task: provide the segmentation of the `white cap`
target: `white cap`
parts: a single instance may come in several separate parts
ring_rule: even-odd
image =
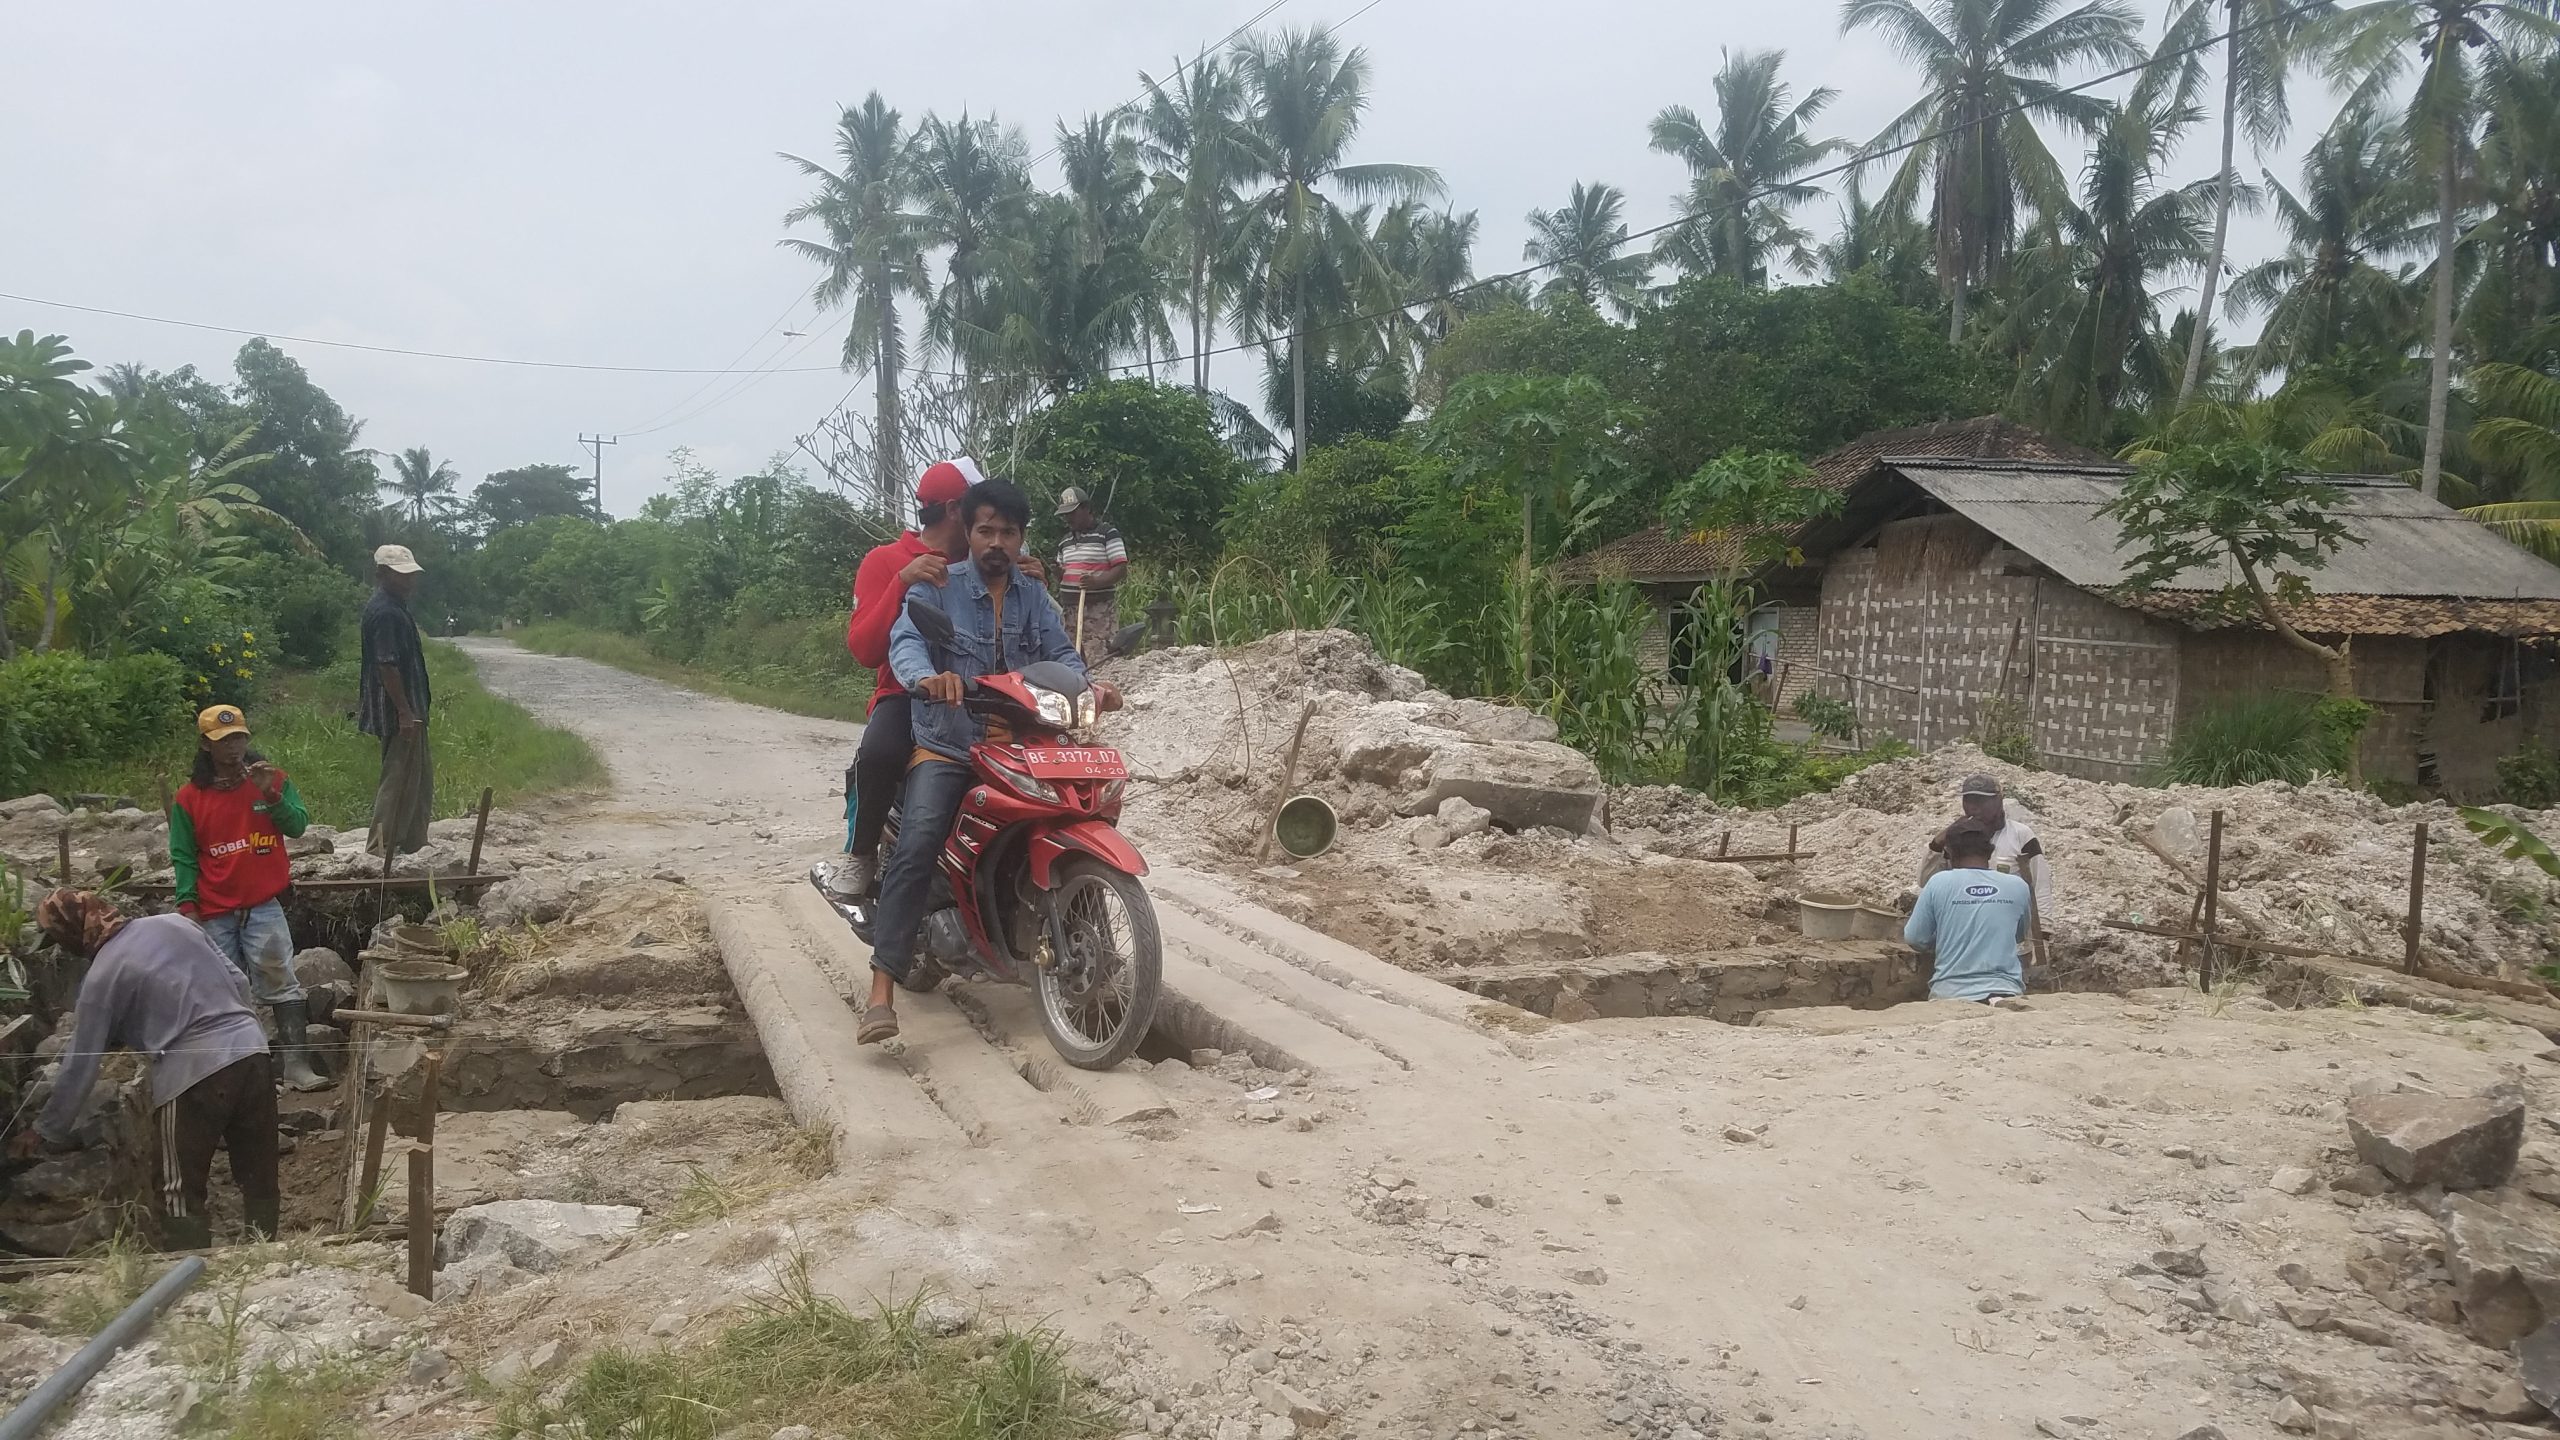
[[[385,544],[374,550],[373,561],[378,568],[386,568],[397,573],[409,574],[420,573],[423,568],[417,561],[408,547],[396,544]]]

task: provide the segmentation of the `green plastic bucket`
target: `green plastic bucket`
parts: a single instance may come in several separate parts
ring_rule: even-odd
[[[1274,820],[1274,835],[1283,850],[1296,859],[1311,858],[1328,850],[1336,837],[1338,822],[1335,813],[1326,801],[1310,793],[1291,797],[1282,805]]]

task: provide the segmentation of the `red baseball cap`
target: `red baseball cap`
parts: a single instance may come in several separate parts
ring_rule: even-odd
[[[962,499],[972,485],[982,482],[985,478],[973,461],[965,456],[934,463],[924,470],[917,484],[916,499],[921,506],[956,502]]]

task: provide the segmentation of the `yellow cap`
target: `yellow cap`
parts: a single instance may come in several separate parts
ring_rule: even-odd
[[[209,707],[200,713],[198,719],[199,730],[206,740],[218,740],[234,735],[245,735],[249,733],[244,714],[239,708],[227,705]]]

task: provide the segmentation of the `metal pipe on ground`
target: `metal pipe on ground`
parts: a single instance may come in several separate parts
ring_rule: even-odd
[[[76,1395],[124,1347],[140,1337],[157,1317],[202,1275],[207,1265],[202,1257],[189,1257],[167,1272],[5,1417],[0,1419],[0,1440],[30,1440],[42,1430],[56,1409]]]

